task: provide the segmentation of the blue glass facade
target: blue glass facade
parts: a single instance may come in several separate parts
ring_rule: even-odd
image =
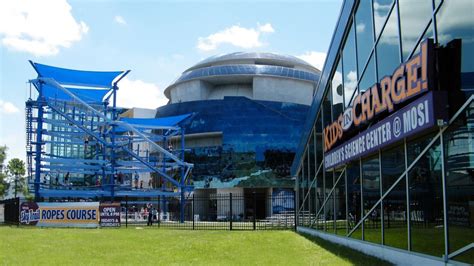
[[[196,113],[191,123],[185,127],[186,134],[193,134],[209,132],[222,132],[222,145],[202,146],[188,150],[186,154],[186,161],[194,163],[193,177],[196,187],[231,187],[235,186],[254,187],[284,186],[292,187],[293,183],[289,177],[289,168],[301,134],[303,122],[306,117],[308,106],[298,104],[253,100],[243,97],[224,97],[223,100],[194,101],[163,106],[157,109],[157,117],[161,117],[189,113]]]
[[[342,243],[352,238],[376,244],[371,246],[389,253],[394,249],[410,256],[424,254],[419,257],[447,263],[474,263],[474,178],[474,103],[473,76],[474,1],[468,0],[444,1],[421,0],[346,0],[343,5],[324,68],[313,99],[292,168],[296,181],[299,226],[331,234],[344,236]],[[341,106],[357,108],[356,98],[369,89],[379,87],[373,85],[381,82],[384,77],[393,77],[394,70],[410,62],[422,49],[424,40],[432,42],[434,51],[432,67],[436,65],[429,90],[445,93],[449,108],[443,109],[449,117],[444,123],[438,122],[436,126],[419,134],[407,137],[389,146],[382,146],[376,151],[355,157],[335,167],[327,167],[325,160],[332,148],[323,141],[331,138],[331,132],[325,136],[323,131],[343,113]],[[353,136],[360,136],[383,123],[382,117],[354,130]],[[395,264],[408,264],[412,262],[393,256]],[[336,149],[349,142],[347,138],[336,144]],[[400,104],[394,113],[404,106]],[[445,105],[436,106],[442,109]]]

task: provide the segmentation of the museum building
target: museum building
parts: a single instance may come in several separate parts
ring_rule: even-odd
[[[452,1],[428,0],[409,1],[405,0],[346,0],[343,4],[323,69],[316,89],[291,171],[296,183],[298,231],[309,233],[387,260],[397,264],[474,263],[474,60],[474,2],[467,0]]]

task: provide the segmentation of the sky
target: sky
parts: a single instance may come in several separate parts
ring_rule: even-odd
[[[61,67],[86,70],[131,70],[130,74],[119,83],[118,105],[122,107],[156,108],[167,103],[162,91],[185,70],[201,60],[214,55],[243,51],[272,52],[300,57],[322,70],[325,58],[340,11],[343,0],[284,1],[224,1],[175,1],[127,0],[123,1],[61,0],[0,0],[0,145],[9,147],[7,158],[19,158],[25,161],[25,102],[29,96],[28,80],[37,77],[28,60]]]

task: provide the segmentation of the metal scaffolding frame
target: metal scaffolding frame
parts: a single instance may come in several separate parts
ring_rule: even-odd
[[[43,65],[29,61],[38,74],[38,78],[30,80],[30,96],[26,103],[26,146],[29,184],[33,187],[36,201],[50,197],[96,198],[135,197],[180,197],[182,211],[184,207],[185,197],[194,189],[190,182],[190,175],[193,165],[184,161],[185,144],[184,128],[179,125],[193,118],[191,114],[159,120],[155,119],[132,121],[120,117],[116,103],[117,99],[118,83],[131,71],[109,72],[99,72],[83,71],[59,68]],[[163,180],[161,188],[133,190],[131,177],[129,187],[116,182],[125,175],[136,175],[140,172],[156,173]],[[168,148],[167,144],[171,137],[181,135],[180,149],[174,150]],[[72,186],[68,181],[71,172],[76,177],[83,176],[84,186]],[[85,182],[86,176],[95,181],[95,185]],[[37,90],[37,96],[33,98],[32,85]],[[63,184],[57,182],[61,175]]]

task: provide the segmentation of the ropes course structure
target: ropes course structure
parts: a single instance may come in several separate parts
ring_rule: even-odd
[[[179,197],[183,210],[185,198],[194,189],[190,182],[193,165],[184,161],[185,142],[183,125],[192,121],[193,113],[161,118],[127,118],[119,116],[123,109],[116,107],[118,84],[130,71],[101,72],[66,69],[41,64],[29,61],[38,74],[37,78],[30,80],[30,95],[25,107],[26,123],[26,143],[28,182],[34,190],[36,202],[46,198],[107,198],[113,199],[155,197]],[[145,188],[137,186],[138,176],[143,173],[147,173],[160,179],[160,185],[152,185]],[[180,139],[179,143],[171,143],[173,139]]]

